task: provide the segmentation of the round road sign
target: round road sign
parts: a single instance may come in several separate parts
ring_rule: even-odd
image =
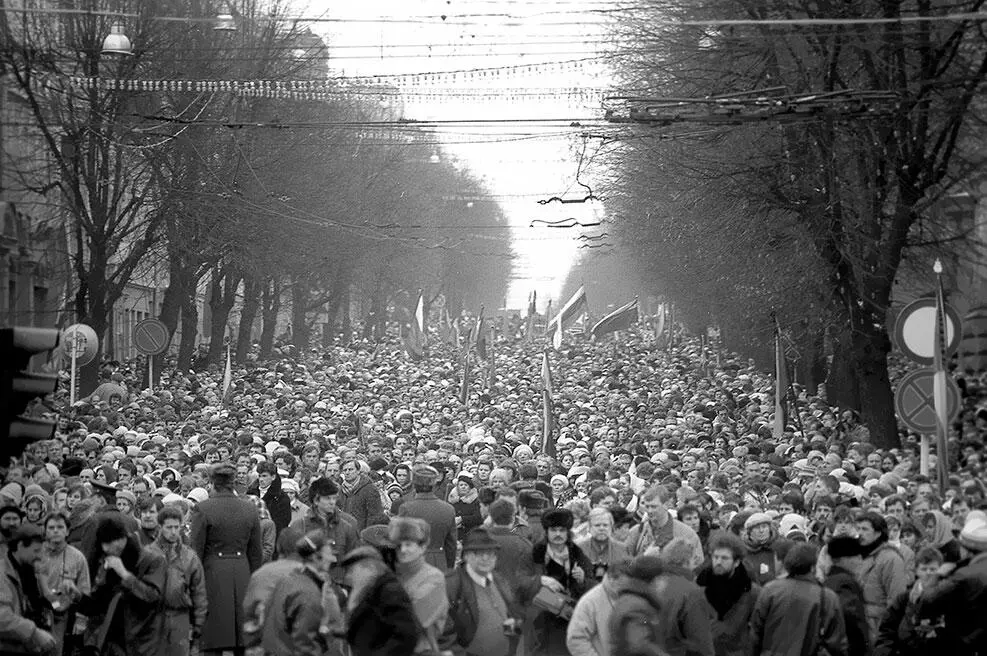
[[[897,388],[895,395],[895,409],[900,420],[909,428],[917,433],[927,435],[936,433],[937,425],[933,393],[934,370],[930,369],[921,369],[905,376]],[[949,422],[954,422],[959,413],[961,398],[960,390],[951,377],[947,375],[946,382],[947,410]]]
[[[153,356],[161,353],[167,349],[170,341],[170,336],[167,327],[159,319],[151,318],[139,322],[135,327],[133,333],[133,339],[135,347],[143,354]]]
[[[893,339],[898,348],[913,361],[926,366],[932,365],[934,361],[934,338],[936,303],[935,298],[922,298],[908,304],[899,314],[893,327]],[[958,348],[961,338],[961,318],[953,307],[946,303],[946,328],[945,332],[946,350],[945,357],[950,357]]]
[[[72,358],[73,350],[76,358],[76,366],[84,366],[90,363],[95,358],[98,348],[98,338],[93,328],[85,324],[72,324],[63,331],[62,337],[60,342],[61,348],[67,360]]]

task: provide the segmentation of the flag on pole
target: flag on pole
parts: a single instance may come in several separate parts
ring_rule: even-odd
[[[529,299],[528,312],[526,320],[526,328],[525,335],[526,341],[532,341],[534,337],[534,329],[536,313],[536,304],[537,292],[534,291],[530,294]]]
[[[784,350],[782,345],[780,329],[776,322],[775,329],[775,376],[776,380],[775,391],[775,409],[772,434],[775,439],[782,439],[787,419],[787,406],[786,402],[788,385],[787,366],[786,366]]]
[[[487,356],[486,342],[487,338],[486,334],[487,330],[484,315],[484,306],[481,306],[478,316],[471,335],[471,344],[476,346],[478,356],[485,361]]]
[[[639,318],[638,313],[638,300],[636,297],[633,301],[619,308],[613,312],[607,315],[594,325],[591,331],[591,339],[594,341],[607,334],[626,329],[638,322]]]
[[[462,342],[460,324],[460,319],[458,318],[453,321],[452,326],[452,344],[457,348],[461,347]]]
[[[547,349],[543,354],[542,370],[541,374],[542,380],[543,404],[543,425],[542,452],[550,457],[555,457],[556,453],[556,447],[553,435],[554,429],[553,384]]]
[[[463,375],[461,383],[459,398],[461,403],[465,406],[468,402],[469,397],[470,375],[470,351],[468,347],[463,354]]]
[[[556,316],[550,322],[548,326],[548,333],[554,348],[557,350],[561,348],[562,340],[562,335],[566,329],[572,326],[576,321],[587,309],[588,305],[584,286],[580,286],[579,288]]]
[[[404,343],[405,349],[411,359],[416,360],[421,360],[424,355],[425,336],[424,333],[424,312],[422,291],[419,291],[418,299],[412,320],[404,337]]]
[[[493,391],[496,381],[495,358],[495,330],[491,325],[488,346],[489,363],[488,374],[488,380],[487,387],[489,391]]]
[[[934,266],[937,281],[933,353],[934,357],[933,397],[937,428],[936,435],[937,469],[940,490],[944,491],[948,483],[948,433],[949,425],[947,391],[947,373],[944,352],[948,342],[948,320],[945,310],[944,294],[941,275],[943,270],[941,261],[937,259]]]
[[[223,393],[222,402],[225,406],[230,399],[233,387],[232,378],[231,355],[230,349],[228,345],[226,363],[223,380]]]
[[[443,307],[440,313],[438,324],[438,331],[441,341],[446,344],[451,343],[452,335],[452,327],[447,308]]]

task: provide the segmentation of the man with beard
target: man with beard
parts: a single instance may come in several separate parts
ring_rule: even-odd
[[[43,535],[34,525],[25,525],[11,533],[7,542],[8,552],[0,562],[0,654],[27,654],[52,652],[57,646],[55,638],[42,626],[41,611],[45,604],[35,572],[42,555]]]
[[[16,505],[7,505],[0,508],[0,558],[4,557],[7,553],[8,549],[8,543],[21,524],[23,519],[23,513]]]
[[[744,564],[745,548],[740,539],[731,533],[721,532],[715,534],[709,541],[710,561],[701,568],[697,576],[697,583],[703,590],[706,600],[711,608],[711,628],[716,656],[742,656],[748,653],[750,636],[748,626],[760,589],[752,580]]]

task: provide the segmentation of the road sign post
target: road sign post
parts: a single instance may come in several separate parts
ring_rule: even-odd
[[[153,358],[167,349],[170,342],[170,333],[166,325],[156,318],[149,318],[140,322],[134,327],[133,334],[134,345],[138,351],[147,356],[148,362],[148,388],[153,390],[154,378]]]

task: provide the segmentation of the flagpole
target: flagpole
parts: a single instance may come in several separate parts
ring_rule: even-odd
[[[943,266],[940,260],[936,258],[933,268],[936,278],[936,306],[934,328],[934,359],[933,398],[936,420],[937,474],[940,493],[944,495],[948,482],[948,406],[946,385],[947,375],[944,352],[948,337],[946,330],[946,322],[944,294],[942,280]]]

